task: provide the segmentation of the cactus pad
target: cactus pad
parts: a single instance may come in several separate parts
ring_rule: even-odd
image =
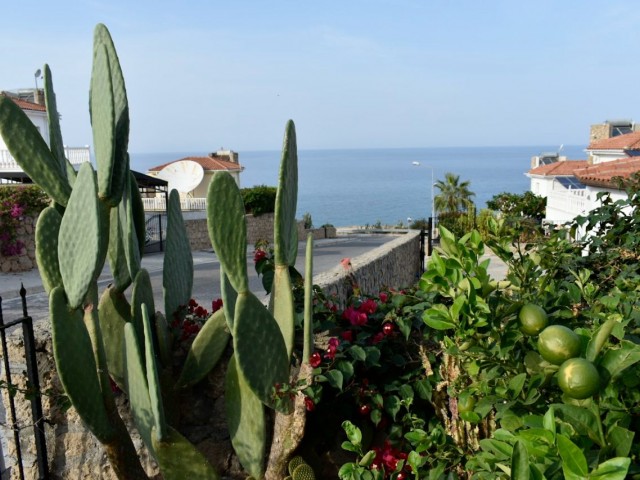
[[[36,256],[39,270],[46,293],[50,293],[52,289],[58,286],[62,286],[62,279],[58,259],[58,236],[62,219],[60,214],[54,207],[48,206],[41,212],[37,222],[35,235],[36,241]]]
[[[279,186],[277,191],[274,218],[274,253],[276,265],[295,265],[297,255],[298,241],[297,224],[295,218],[297,206],[297,190],[298,178],[297,151],[295,127],[293,121],[289,120],[286,126],[279,177]]]
[[[300,465],[306,463],[302,457],[298,455],[299,456],[296,456],[292,457],[288,464],[288,471],[290,475],[292,475],[294,470]]]
[[[304,463],[294,469],[291,475],[293,480],[315,480],[315,475],[313,470],[308,464]]]
[[[213,177],[208,189],[207,202],[208,229],[211,243],[225,273],[236,292],[241,293],[248,290],[248,280],[246,263],[247,251],[246,224],[244,219],[245,211],[239,188],[231,175],[225,172],[217,172]]]
[[[44,82],[45,104],[47,113],[47,117],[49,129],[49,140],[51,152],[53,156],[57,161],[63,177],[67,178],[67,165],[69,163],[65,156],[64,145],[61,132],[56,99],[53,87],[51,71],[49,67],[46,63],[44,66]]]
[[[264,406],[258,397],[254,395],[236,364],[235,358],[233,355],[228,364],[225,386],[225,399],[228,427],[233,447],[243,468],[255,478],[262,478],[264,473],[264,454],[266,446],[266,430]]]
[[[221,294],[223,302],[223,308],[225,313],[225,317],[230,331],[233,331],[233,327],[235,314],[235,306],[237,298],[237,293],[233,288],[221,265],[220,270],[220,282]]]
[[[91,340],[83,320],[83,310],[70,308],[67,302],[63,287],[57,287],[52,290],[49,298],[53,349],[56,366],[62,385],[79,415],[96,437],[103,443],[109,442],[113,437],[115,432],[109,421],[103,401]]]
[[[129,323],[124,326],[124,342],[125,374],[126,388],[136,426],[148,448],[153,449],[151,433],[154,422],[154,418],[151,407],[144,363],[142,359],[143,354],[140,349],[136,333],[133,325]]]
[[[273,393],[275,385],[289,382],[289,363],[285,344],[276,321],[260,301],[250,292],[239,294],[236,302],[233,339],[236,358],[240,370],[254,394],[259,397],[262,402],[269,406],[277,406],[279,410],[288,413],[291,408],[291,404],[287,402],[275,405]]]
[[[206,376],[219,360],[227,345],[230,337],[230,333],[225,319],[224,310],[220,309],[211,315],[193,341],[188,353],[179,379],[176,384],[177,388],[182,388],[192,385],[196,383]]]
[[[153,317],[155,311],[155,307],[151,280],[147,269],[140,269],[134,280],[131,297],[131,313],[132,321],[142,351],[144,352],[144,327],[141,306],[145,304],[149,313]]]
[[[163,269],[163,289],[165,308],[165,315],[170,319],[180,306],[187,305],[191,296],[193,281],[193,259],[189,242],[186,232],[180,206],[179,194],[176,190],[172,190],[169,197],[166,242],[166,248]]]
[[[99,265],[101,253],[100,236],[101,227],[100,222],[100,208],[96,194],[96,185],[92,165],[86,161],[80,168],[76,182],[61,223],[58,242],[58,257],[60,265],[60,271],[69,303],[72,308],[78,308],[82,303],[92,282],[100,272],[102,265]]]
[[[108,29],[103,24],[98,24],[94,31],[94,66],[99,52],[104,51],[108,60],[111,90],[104,89],[106,82],[102,81],[97,84],[103,89],[96,93],[99,101],[111,100],[113,106],[114,116],[113,156],[111,165],[105,164],[97,168],[101,172],[111,171],[105,175],[105,181],[109,177],[108,203],[113,206],[118,204],[129,177],[128,154],[127,155],[129,132],[129,116],[128,103],[124,79],[117,53]],[[93,98],[93,89],[94,83],[92,77],[92,88],[91,95]],[[93,107],[93,101],[89,106]]]
[[[169,426],[167,438],[161,442],[156,433],[155,428],[152,433],[153,446],[164,480],[182,480],[187,479],[200,480],[219,480],[219,475],[200,452],[196,448],[174,429]]]
[[[295,313],[293,291],[288,266],[277,265],[275,268],[273,286],[272,284],[271,304],[273,311],[273,315],[277,322],[286,345],[288,358],[290,358],[293,350],[295,333]]]
[[[146,306],[143,304],[141,308],[144,328],[145,352],[144,351],[145,358],[147,382],[149,393],[150,404],[154,419],[154,429],[160,440],[164,441],[168,434],[164,411],[160,386],[159,369],[157,364],[150,321]]]
[[[123,223],[120,216],[120,210],[118,207],[110,208],[109,239],[107,256],[109,263],[110,269],[114,278],[114,284],[117,289],[123,292],[130,285],[132,280],[128,268],[123,235]]]
[[[37,184],[56,202],[61,205],[66,206],[71,193],[71,189],[66,176],[62,174],[59,163],[51,153],[43,138],[35,126],[22,110],[8,97],[0,95],[0,135],[14,159],[33,181]]]
[[[100,300],[98,311],[100,326],[105,352],[108,369],[112,378],[120,387],[124,389],[125,382],[124,355],[124,324],[131,322],[131,308],[125,296],[113,287],[109,287],[104,292]]]

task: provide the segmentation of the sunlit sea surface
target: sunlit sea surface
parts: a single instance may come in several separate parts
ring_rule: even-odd
[[[431,215],[431,180],[444,179],[445,173],[450,172],[460,176],[461,181],[468,180],[478,209],[486,207],[486,202],[496,194],[503,192],[522,193],[529,189],[530,181],[525,174],[530,168],[531,156],[554,151],[558,146],[528,146],[524,147],[479,147],[449,148],[385,149],[299,150],[299,188],[297,217],[301,218],[304,213],[311,213],[314,227],[329,223],[335,226],[370,225],[380,222],[387,225],[406,224],[409,217],[413,219],[425,218]],[[267,185],[276,186],[279,171],[280,151],[239,151],[239,161],[245,168],[241,175],[241,186]],[[152,167],[189,156],[205,156],[208,152],[176,152],[170,153],[131,153],[131,169],[144,172]],[[583,146],[564,146],[561,154],[573,160],[587,158]]]

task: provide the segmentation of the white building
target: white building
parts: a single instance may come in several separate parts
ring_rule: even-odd
[[[147,174],[152,177],[156,177],[168,181],[170,190],[175,188],[180,194],[182,210],[205,210],[207,191],[215,173],[221,171],[229,173],[240,187],[240,175],[244,168],[239,162],[238,153],[231,150],[220,150],[207,156],[197,157],[187,157],[154,167],[148,170]],[[165,210],[165,197],[160,194],[150,198],[143,198],[145,211]]]
[[[47,144],[50,145],[48,118],[46,108],[42,100],[43,95],[42,90],[28,89],[14,92],[4,91],[0,92],[0,95],[10,98],[14,103],[20,107],[36,127]],[[5,178],[9,178],[17,180],[24,179],[25,175],[21,168],[12,156],[2,138],[0,136],[0,177]],[[78,167],[81,163],[90,161],[90,150],[89,146],[79,147],[69,147],[65,146],[65,155],[74,167]]]
[[[622,181],[634,173],[640,171],[640,131],[636,131],[636,125],[629,121],[617,121],[591,126],[591,142],[586,150],[589,160],[567,160],[563,157],[548,159],[542,156],[532,159],[532,168],[527,174],[531,180],[531,192],[547,198],[545,224],[561,224],[572,220],[579,215],[584,215],[601,205],[596,196],[601,192],[609,192],[613,201],[627,197]],[[544,158],[549,161],[536,161],[536,158]]]

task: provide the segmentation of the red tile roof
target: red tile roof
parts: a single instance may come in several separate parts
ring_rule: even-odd
[[[609,138],[600,140],[593,142],[588,146],[587,150],[640,150],[640,131],[636,131],[630,133]]]
[[[616,178],[626,179],[632,174],[640,171],[640,157],[631,157],[587,166],[586,168],[576,170],[575,175],[582,183],[593,186],[611,188],[621,188]]]
[[[0,94],[10,99],[23,110],[39,111],[46,112],[46,108],[44,105],[38,104],[20,99],[16,97],[10,95],[6,95],[4,92],[0,92]]]
[[[574,170],[586,167],[588,164],[586,160],[568,160],[564,161],[561,161],[539,166],[529,171],[528,174],[547,176],[569,176],[574,175]]]
[[[238,163],[232,162],[228,160],[228,156],[211,155],[204,157],[187,157],[150,168],[148,172],[157,172],[169,165],[176,162],[186,160],[194,161],[202,166],[204,171],[242,171],[243,167]]]

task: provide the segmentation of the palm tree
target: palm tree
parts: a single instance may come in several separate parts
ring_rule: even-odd
[[[439,213],[454,213],[467,210],[468,206],[472,203],[470,198],[476,194],[469,190],[470,181],[466,181],[460,182],[460,177],[449,172],[445,174],[445,180],[439,180],[435,182],[434,187],[440,190],[439,194],[435,196],[434,200],[435,210]]]

